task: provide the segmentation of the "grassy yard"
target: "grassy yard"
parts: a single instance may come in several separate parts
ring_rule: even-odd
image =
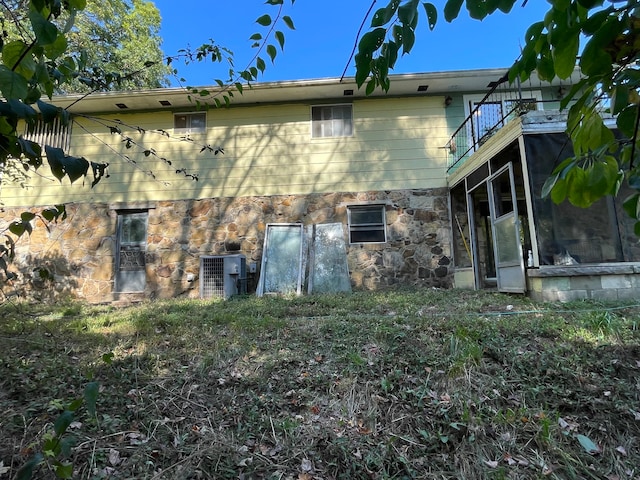
[[[177,301],[152,303],[125,308],[71,304],[51,307],[3,304],[0,308],[0,479],[29,474],[31,464],[33,478],[55,478],[54,470],[74,478],[95,479],[339,479],[640,479],[640,306],[584,302],[558,305],[534,303],[522,297],[480,292],[424,289],[292,298],[235,298],[225,302]],[[90,386],[83,406],[73,400],[82,398]],[[96,412],[91,409],[97,391]]]

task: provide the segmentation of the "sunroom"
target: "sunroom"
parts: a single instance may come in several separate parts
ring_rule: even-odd
[[[624,187],[618,196],[603,198],[587,209],[577,208],[566,202],[556,205],[548,198],[541,198],[542,187],[556,165],[572,154],[572,146],[565,132],[566,116],[558,110],[558,101],[539,99],[529,91],[507,87],[503,79],[480,101],[469,104],[470,114],[447,145],[450,157],[448,172],[452,229],[455,286],[460,288],[493,289],[503,292],[522,293],[542,301],[566,301],[590,298],[608,300],[640,297],[640,240],[633,232],[634,221],[625,214],[621,205],[628,194]],[[547,84],[546,89],[562,95],[566,86]]]

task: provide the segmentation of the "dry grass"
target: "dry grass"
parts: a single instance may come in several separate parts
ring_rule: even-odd
[[[69,305],[36,311],[34,306],[2,306],[0,326],[0,478],[11,478],[42,446],[65,405],[81,395],[84,385],[92,379],[100,383],[96,419],[81,408],[64,436],[75,441],[64,462],[73,463],[73,478],[195,479],[200,478],[349,479],[425,478],[434,479],[627,479],[640,478],[640,358],[639,307],[585,303],[558,306],[532,303],[524,298],[468,291],[400,290],[387,292],[293,298],[236,298],[226,302],[160,302],[123,309]],[[34,478],[52,478],[51,459],[37,467]],[[101,357],[112,351],[110,364]]]

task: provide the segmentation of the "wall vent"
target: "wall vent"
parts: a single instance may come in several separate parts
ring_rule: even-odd
[[[247,288],[246,263],[246,259],[244,255],[223,255],[219,256],[204,256],[200,257],[200,299],[221,298],[226,299],[234,295],[241,294],[246,294]]]

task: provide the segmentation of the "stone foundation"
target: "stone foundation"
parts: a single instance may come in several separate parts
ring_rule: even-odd
[[[25,295],[40,300],[65,295],[93,302],[110,302],[116,300],[199,296],[199,264],[201,255],[244,254],[248,264],[255,263],[260,268],[265,230],[268,223],[301,223],[305,225],[327,223],[343,223],[347,235],[347,205],[372,203],[386,205],[387,243],[348,245],[348,262],[352,284],[355,289],[375,289],[399,284],[432,287],[450,287],[452,283],[450,252],[450,228],[446,189],[419,190],[234,198],[150,202],[144,205],[67,204],[68,219],[47,227],[37,218],[32,236],[23,236],[16,245],[16,257],[9,269],[18,275],[7,282],[6,292]],[[147,284],[144,295],[114,293],[114,262],[117,210],[147,209],[149,214],[146,261]],[[2,230],[25,209],[4,210],[0,224]],[[255,291],[259,272],[248,277],[249,291]]]

